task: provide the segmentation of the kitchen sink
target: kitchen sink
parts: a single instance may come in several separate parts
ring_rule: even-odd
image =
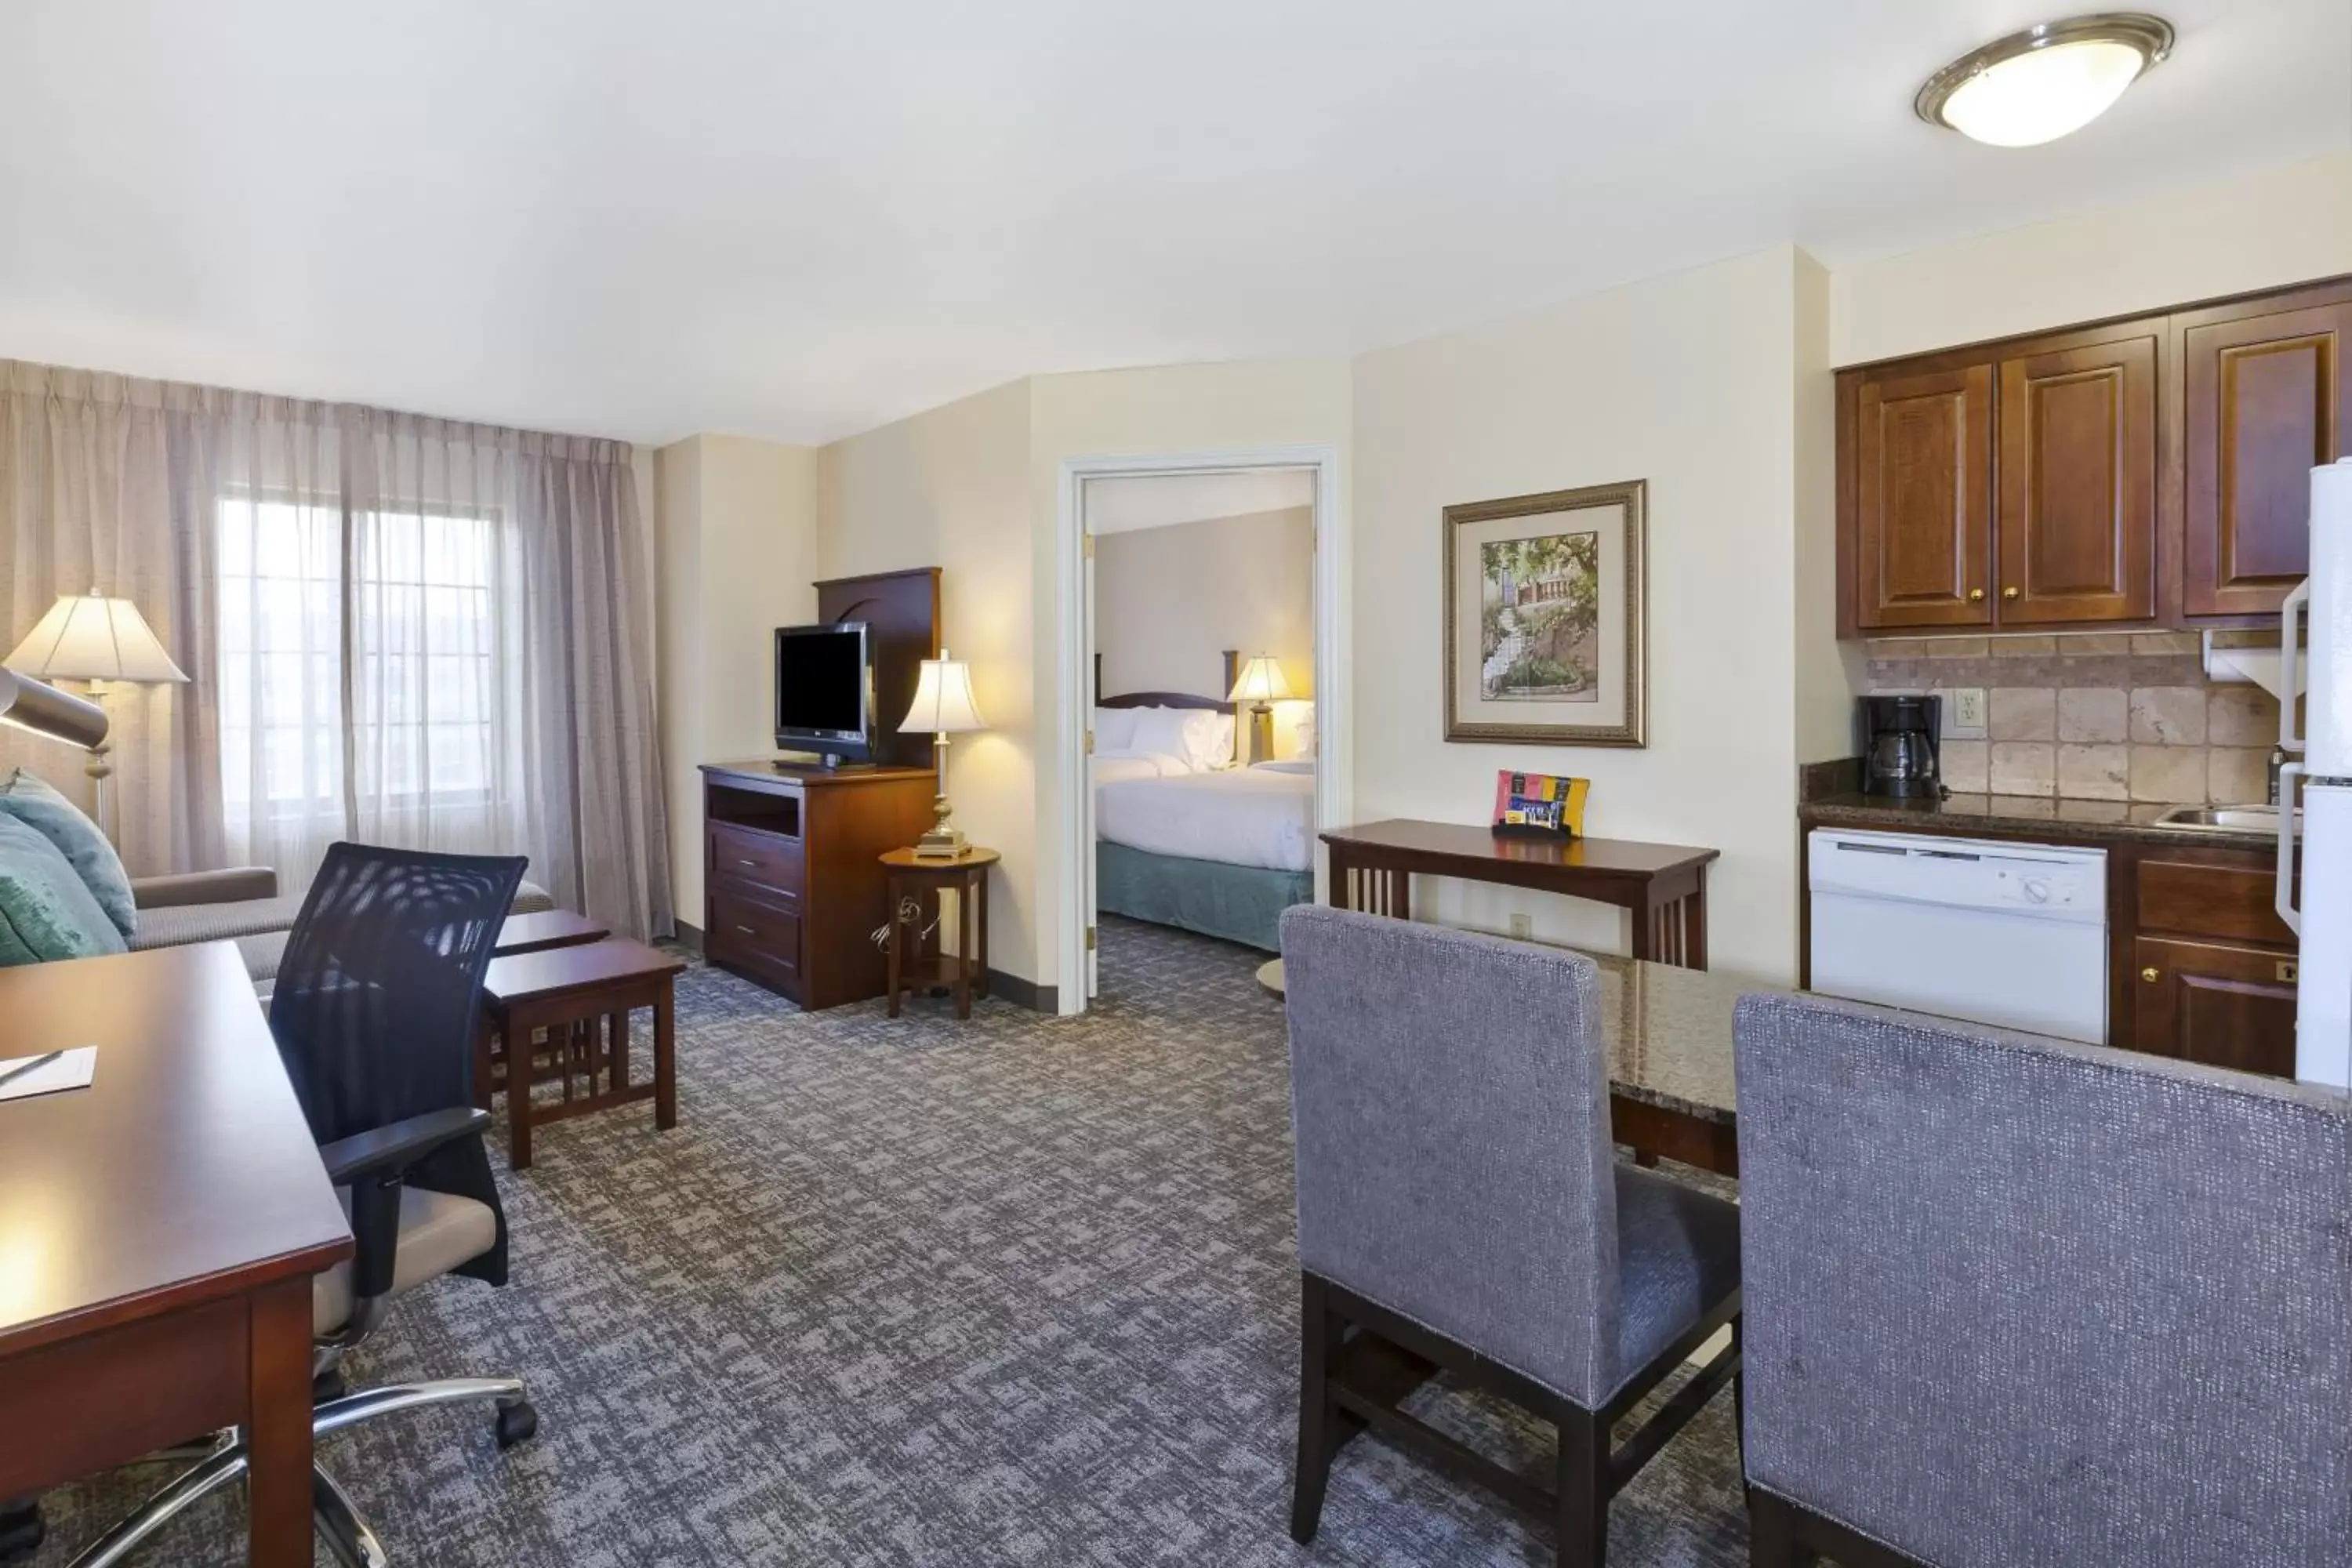
[[[2154,819],[2158,826],[2239,833],[2254,832],[2276,835],[2279,830],[2279,811],[2274,805],[2186,805],[2171,808]]]

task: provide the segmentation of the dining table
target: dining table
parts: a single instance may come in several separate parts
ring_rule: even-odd
[[[1754,993],[1788,994],[1787,988],[1679,965],[1612,954],[1587,952],[1601,971],[1602,1034],[1607,1056],[1613,1138],[1645,1165],[1664,1158],[1734,1179],[1738,1173],[1733,1029],[1738,998]],[[1255,976],[1260,986],[1276,998],[1285,994],[1281,960],[1262,964]]]

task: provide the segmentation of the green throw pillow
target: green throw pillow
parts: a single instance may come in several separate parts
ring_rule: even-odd
[[[62,852],[43,833],[13,816],[0,814],[0,965],[124,952],[125,941]]]
[[[136,922],[135,904],[128,874],[118,854],[98,826],[66,796],[26,769],[19,768],[0,784],[0,811],[37,829],[60,850],[115,927],[125,939],[134,933]]]

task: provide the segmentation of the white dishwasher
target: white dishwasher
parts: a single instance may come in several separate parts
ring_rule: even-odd
[[[1816,992],[2095,1043],[2105,1041],[2108,981],[2105,854],[2102,850],[1818,827],[1808,838],[1811,909],[1810,985]]]

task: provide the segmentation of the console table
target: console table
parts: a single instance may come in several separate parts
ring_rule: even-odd
[[[1720,854],[1717,849],[1587,837],[1559,841],[1496,837],[1485,826],[1398,818],[1327,831],[1319,837],[1328,847],[1331,897],[1336,907],[1410,919],[1410,878],[1415,873],[1526,888],[1615,905],[1633,912],[1633,958],[1703,970],[1706,968],[1706,867]]]

